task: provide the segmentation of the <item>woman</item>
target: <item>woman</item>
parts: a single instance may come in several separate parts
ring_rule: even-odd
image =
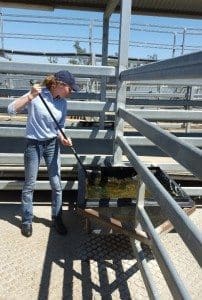
[[[22,192],[22,223],[21,232],[24,236],[29,237],[32,235],[33,203],[33,193],[36,181],[41,158],[44,157],[48,172],[50,183],[52,190],[52,213],[53,225],[59,234],[65,235],[67,232],[62,220],[62,194],[60,170],[60,148],[59,141],[65,146],[71,146],[72,142],[70,138],[65,139],[62,134],[58,131],[56,125],[44,104],[39,97],[40,92],[62,129],[64,126],[67,110],[67,101],[63,98],[70,97],[72,90],[77,91],[78,87],[72,74],[67,71],[59,71],[53,75],[47,76],[44,80],[43,85],[46,88],[42,88],[39,84],[34,85],[29,92],[11,103],[8,107],[8,114],[15,114],[26,107],[28,111],[28,115],[26,127],[26,132],[27,144],[24,154],[25,180]]]

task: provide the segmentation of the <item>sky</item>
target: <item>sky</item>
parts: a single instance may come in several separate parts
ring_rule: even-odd
[[[42,11],[5,8],[1,8],[3,23],[3,29],[1,26],[1,48],[15,50],[49,52],[75,52],[73,45],[76,40],[80,41],[80,46],[90,52],[90,25],[92,29],[92,53],[101,54],[102,24],[102,13],[67,10]],[[183,32],[186,27],[184,54],[202,50],[202,20],[196,19],[171,18],[161,17],[133,15],[131,19],[131,27],[130,38],[129,57],[141,59],[150,57],[156,54],[158,59],[165,59],[182,54]],[[115,55],[118,51],[118,40],[119,34],[118,25],[120,17],[119,14],[113,14],[110,19],[109,46],[109,55]],[[14,61],[33,61],[33,58],[17,56],[13,55],[9,57]],[[48,59],[44,57],[43,58],[35,57],[34,61],[48,63]],[[174,38],[176,38],[176,49],[173,55],[173,49]],[[2,31],[4,37],[2,40]],[[6,59],[0,58],[1,61]]]

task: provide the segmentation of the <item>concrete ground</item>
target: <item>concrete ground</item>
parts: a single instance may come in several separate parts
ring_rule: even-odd
[[[87,234],[84,229],[85,220],[72,211],[64,207],[64,220],[69,230],[68,235],[64,237],[57,235],[51,226],[51,211],[49,205],[35,205],[34,210],[35,217],[33,221],[33,236],[29,238],[23,237],[20,232],[20,204],[0,203],[0,300],[37,299],[43,300],[68,299],[148,299],[142,278],[128,238],[122,235],[112,234],[108,235]],[[162,234],[162,241],[193,299],[202,299],[202,273],[199,266],[176,233]],[[149,265],[162,300],[173,299],[160,272],[157,263],[149,252],[147,256]],[[199,207],[190,217],[197,226],[202,228],[202,211]]]

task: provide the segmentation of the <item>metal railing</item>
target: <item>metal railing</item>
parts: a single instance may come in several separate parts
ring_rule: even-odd
[[[152,124],[148,121],[143,118],[139,117],[134,114],[120,108],[119,113],[120,117],[124,119],[127,122],[138,130],[142,134],[148,138],[156,145],[159,147],[166,153],[172,157],[189,170],[196,176],[202,179],[202,170],[201,166],[202,158],[202,151],[195,147],[178,139],[177,137],[165,131],[156,125]]]
[[[21,39],[28,40],[33,39],[38,41],[38,42],[46,40],[60,42],[61,44],[68,43],[70,48],[72,42],[79,41],[92,53],[97,45],[102,43],[101,35],[102,23],[102,19],[90,19],[54,16],[52,14],[50,19],[48,16],[41,16],[33,14],[4,14],[2,12],[0,16],[1,30],[0,34],[2,49],[4,49],[4,43],[9,39]],[[136,40],[131,39],[130,46],[132,49],[136,49],[140,47],[148,50],[151,49],[156,49],[158,56],[158,50],[160,49],[167,53],[167,57],[173,57],[177,54],[183,54],[186,52],[199,51],[202,47],[199,42],[199,39],[202,35],[202,29],[189,27],[185,28],[181,26],[174,26],[154,24],[131,23],[131,32],[136,34],[142,33],[141,37]],[[12,24],[23,24],[29,28],[28,24],[39,24],[45,27],[53,28],[53,26],[63,26],[63,30],[67,26],[72,28],[72,31],[78,27],[85,28],[86,35],[84,36],[55,35],[51,34],[43,35],[33,31],[31,35],[30,32],[26,32],[22,33],[17,31],[16,28],[9,32],[4,30],[6,24],[12,26]],[[111,31],[116,32],[119,28],[119,22],[115,21],[110,21],[110,27]],[[113,34],[109,40],[109,44],[118,45],[118,40],[113,38]],[[148,39],[148,33],[156,35],[156,42]],[[165,38],[166,42],[162,43],[160,39]],[[192,42],[193,38],[197,39],[196,42]]]
[[[117,103],[115,98],[100,102],[100,93],[85,93],[76,93],[72,95],[74,100],[68,100],[68,115],[85,116],[96,117],[103,113],[104,114],[109,113],[115,116]],[[139,100],[126,99],[127,109],[128,112],[132,112],[139,116],[151,121],[171,121],[182,122],[187,121],[196,122],[201,122],[202,119],[200,110],[195,110],[187,111],[178,109],[176,110],[155,110],[156,106],[152,109],[130,109],[140,103]],[[113,142],[114,134],[112,128],[102,130],[98,128],[88,129],[79,129],[75,128],[67,128],[67,133],[74,139],[80,139],[99,140],[99,154],[104,155],[104,154],[111,155],[113,154]],[[25,73],[30,76],[34,76],[36,74],[39,76],[58,70],[60,68],[69,68],[69,66],[63,65],[53,65],[27,64],[8,62],[10,63],[0,62],[0,72],[5,75],[16,73],[22,76]],[[115,67],[70,66],[71,71],[80,76],[95,76],[102,77],[104,73],[114,77],[115,74]],[[11,137],[22,138],[24,133],[23,122],[17,122],[10,120],[12,121],[3,122],[0,134],[2,138]],[[142,147],[140,151],[149,147],[154,146],[150,151],[151,156],[156,149],[155,143],[151,143],[147,138],[143,138],[136,134],[137,135],[126,137],[134,149],[138,147]],[[182,140],[186,139],[189,143],[201,148],[201,138],[198,136],[193,137],[188,135],[180,137]],[[0,108],[1,112],[6,112],[8,104],[14,99],[12,98],[0,98]],[[172,103],[185,105],[187,102],[198,104],[198,108],[202,103],[200,100],[189,100],[182,100],[169,101]],[[82,147],[82,142],[79,151],[80,155],[86,153],[86,147]],[[144,100],[155,104],[161,100],[151,101],[153,100]],[[92,143],[89,147],[92,152]],[[25,91],[21,91],[22,95]],[[145,155],[143,151],[141,155]],[[96,151],[92,154],[97,154]]]
[[[196,226],[194,225],[172,197],[158,181],[149,169],[143,163],[124,137],[123,126],[124,121],[128,123],[146,137],[159,147],[166,153],[177,161],[199,178],[202,179],[202,151],[194,146],[181,140],[170,133],[166,132],[157,125],[151,123],[147,120],[153,120],[157,118],[160,111],[154,113],[153,117],[147,115],[143,112],[132,110],[130,111],[126,109],[125,85],[124,81],[132,80],[137,81],[144,79],[149,83],[152,78],[152,80],[187,79],[202,80],[202,70],[196,67],[196,61],[201,67],[202,61],[202,52],[181,57],[121,72],[118,93],[118,98],[121,103],[117,103],[117,116],[116,125],[114,162],[118,165],[121,161],[122,152],[126,155],[132,165],[140,177],[140,185],[138,199],[136,209],[136,226],[141,225],[142,229],[146,231],[152,242],[151,248],[171,292],[175,299],[189,299],[190,297],[186,288],[175,269],[144,207],[145,191],[145,186],[149,189],[160,206],[163,212],[171,222],[200,266],[202,266],[202,234]],[[138,261],[146,287],[151,298],[157,298],[158,296],[150,273],[142,257],[142,249],[140,243],[131,239],[134,251],[138,257]],[[165,115],[165,110],[163,113],[163,119],[170,119],[171,116]],[[175,120],[175,111],[172,116]],[[200,121],[202,116],[199,116]]]

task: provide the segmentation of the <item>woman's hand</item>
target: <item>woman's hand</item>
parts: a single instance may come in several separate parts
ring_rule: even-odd
[[[38,96],[42,89],[41,85],[37,83],[38,84],[34,84],[31,89],[28,95],[29,100],[31,101],[36,97]]]
[[[62,135],[59,135],[60,142],[65,146],[70,146],[71,148],[72,144],[72,141],[68,136],[66,140]]]

